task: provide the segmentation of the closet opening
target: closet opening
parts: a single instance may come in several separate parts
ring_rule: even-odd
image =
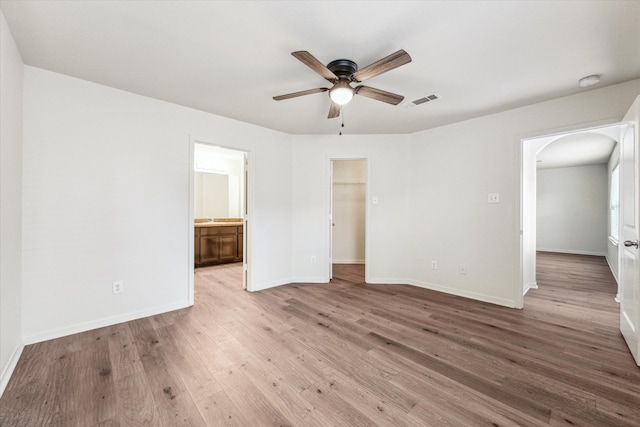
[[[368,165],[367,159],[331,159],[330,170],[331,181],[330,186],[330,255],[329,259],[330,279],[338,279],[342,276],[358,283],[366,283],[367,203],[367,187]]]

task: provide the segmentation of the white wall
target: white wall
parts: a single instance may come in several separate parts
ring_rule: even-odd
[[[536,233],[537,223],[536,191],[537,181],[536,157],[538,152],[544,148],[552,137],[547,136],[540,138],[536,138],[522,142],[521,153],[521,172],[522,186],[521,227],[522,232],[521,235],[522,255],[521,253],[522,273],[523,295],[527,293],[530,289],[538,288],[536,275],[537,255]]]
[[[188,261],[189,213],[189,171],[190,135],[251,152],[253,181],[252,204],[254,215],[250,223],[253,243],[249,249],[252,261],[251,282],[255,290],[291,281],[291,241],[283,236],[291,236],[291,139],[288,135],[31,67],[25,67],[24,114],[23,267],[23,313],[25,342],[33,342],[185,306],[188,302],[188,279],[193,267]],[[117,280],[124,280],[124,293],[113,296],[110,285]]]
[[[409,135],[291,136],[30,67],[25,67],[23,209],[23,332],[27,343],[187,305],[190,268],[187,258],[188,230],[189,135],[251,152],[252,210],[251,281],[255,290],[295,281],[325,282],[328,277],[328,236],[329,158],[367,158],[370,166],[369,195],[379,197],[379,205],[371,205],[367,228],[368,278],[373,283],[409,283],[511,306],[516,302],[518,275],[518,145],[521,136],[622,116],[640,89],[639,80]],[[111,295],[111,281],[124,280],[124,294]],[[486,199],[488,192],[500,192],[501,204],[487,205]],[[457,266],[465,263],[468,274],[458,275]],[[438,261],[438,271],[427,268],[431,259]]]
[[[412,282],[417,285],[513,307],[513,287],[518,256],[514,249],[516,209],[515,186],[517,174],[514,133],[510,128],[518,119],[523,124],[528,120],[526,112],[516,119],[513,111],[497,114],[416,134],[412,139],[412,156],[408,166],[412,172],[410,190],[412,235],[407,244]],[[500,193],[500,204],[487,204],[488,193]],[[437,270],[431,269],[430,260],[437,261]],[[460,265],[466,267],[466,274],[459,274]]]
[[[328,255],[328,164],[331,157],[370,158],[369,196],[379,196],[380,205],[372,205],[369,199],[370,216],[367,227],[368,281],[374,283],[407,283],[512,307],[522,304],[520,260],[520,139],[576,129],[611,120],[620,120],[640,90],[640,79],[622,84],[591,90],[578,94],[408,135],[335,135],[293,136],[293,276],[296,281],[325,282],[328,276],[327,265],[319,261]],[[487,193],[500,193],[500,204],[487,204]],[[438,261],[438,270],[431,270],[430,260]],[[459,265],[465,265],[467,274],[459,274]],[[317,256],[318,264],[310,263],[310,256]]]
[[[414,284],[509,306],[517,306],[521,300],[519,246],[520,236],[519,177],[520,141],[524,137],[554,133],[561,130],[576,129],[582,125],[611,119],[620,120],[640,90],[640,79],[622,84],[588,91],[582,93],[417,133],[410,137],[411,155],[407,166],[411,171],[409,193],[412,232],[405,242],[408,249],[408,275]],[[487,205],[487,193],[500,193],[501,203]],[[456,267],[464,263],[467,268],[467,275],[459,274]],[[438,270],[431,270],[428,260],[438,260]]]
[[[332,258],[334,264],[361,264],[365,262],[366,198],[367,164],[366,160],[335,160],[333,164],[333,237]]]
[[[294,251],[291,261],[295,281],[318,282],[328,282],[329,234],[329,163],[331,158],[356,158],[367,159],[370,177],[367,183],[369,197],[377,196],[380,204],[374,205],[368,199],[369,215],[367,222],[366,251],[367,260],[366,271],[368,283],[407,283],[406,244],[410,230],[409,226],[408,173],[407,164],[408,135],[315,135],[313,136],[293,136],[293,178],[292,182],[293,200],[293,243]],[[318,262],[314,264],[309,260],[311,256],[317,257]]]
[[[619,267],[618,258],[619,255],[617,242],[614,244],[611,240],[607,239],[607,250],[606,259],[614,277],[618,282],[618,271]],[[619,164],[619,143],[616,144],[607,165],[607,208],[609,205],[609,199],[611,184],[611,176],[613,169]],[[607,223],[607,227],[609,227],[610,219]],[[608,210],[609,216],[610,214],[610,210]]]
[[[22,223],[21,212],[22,168],[22,113],[23,67],[22,59],[6,22],[4,15],[0,10],[0,196],[0,395],[2,395],[22,350],[22,305],[21,284],[22,280],[21,267]]]
[[[605,256],[607,251],[608,207],[607,165],[602,164],[575,167],[544,169],[537,170],[537,250],[544,251]]]

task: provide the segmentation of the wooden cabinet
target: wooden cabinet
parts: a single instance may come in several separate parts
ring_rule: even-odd
[[[234,225],[232,226],[195,227],[194,247],[194,261],[196,266],[201,266],[242,261],[243,253],[242,249],[243,245],[243,227]]]

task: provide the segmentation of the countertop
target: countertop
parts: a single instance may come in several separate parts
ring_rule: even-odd
[[[243,222],[220,222],[210,221],[212,222],[208,222],[196,223],[194,224],[196,228],[201,227],[213,227],[234,226],[243,226]]]

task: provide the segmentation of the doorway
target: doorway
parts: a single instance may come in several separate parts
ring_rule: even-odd
[[[521,148],[520,225],[520,277],[519,284],[515,291],[516,308],[524,308],[524,295],[531,289],[537,288],[536,271],[536,252],[538,248],[537,234],[538,206],[537,195],[538,171],[539,161],[552,161],[550,156],[545,157],[542,153],[553,151],[554,143],[559,149],[564,142],[572,143],[583,138],[599,141],[603,144],[615,145],[620,139],[620,135],[624,125],[617,123],[579,129],[520,140]],[[571,156],[575,166],[580,163],[580,159],[574,158],[588,151],[583,144],[579,154]],[[586,160],[581,163],[586,164]]]
[[[366,159],[331,159],[330,224],[330,279],[333,278],[334,266],[341,271],[340,266],[352,266],[349,270],[351,275],[355,274],[359,276],[356,281],[364,283],[366,275],[367,189],[368,164]]]
[[[191,138],[190,151],[189,226],[189,261],[190,265],[189,290],[189,302],[194,304],[194,277],[197,268],[225,264],[242,269],[243,289],[251,290],[250,277],[250,244],[249,219],[250,157],[248,152],[220,146],[201,138]]]

